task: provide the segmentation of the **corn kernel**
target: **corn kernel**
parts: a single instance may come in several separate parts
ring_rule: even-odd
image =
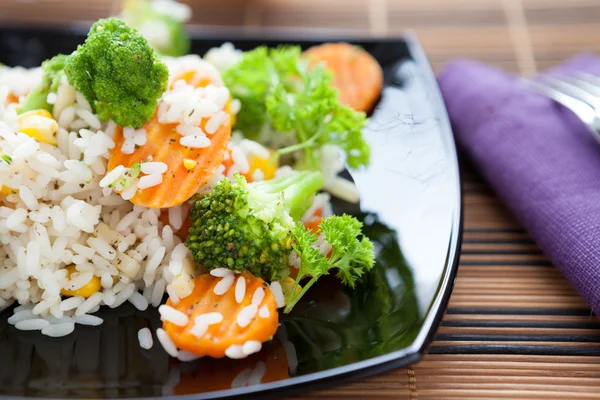
[[[61,295],[68,296],[81,296],[86,298],[89,297],[100,290],[101,286],[101,280],[98,276],[93,276],[91,280],[86,284],[80,288],[74,291],[65,289],[61,289]],[[67,266],[67,276],[69,279],[72,273],[78,272],[75,267],[75,265]]]
[[[0,187],[0,195],[8,195],[12,193],[12,190],[8,187],[3,185],[1,186]]]
[[[294,286],[295,280],[292,278],[288,276],[281,281],[280,282],[282,289],[283,292],[286,297],[291,296],[291,293]],[[295,294],[298,294],[302,289],[301,285],[297,285],[295,290]]]
[[[27,112],[18,116],[17,120],[20,126],[19,130],[23,133],[41,142],[56,145],[57,143],[56,133],[58,132],[58,123],[53,119],[51,114],[46,110],[35,110]]]
[[[231,100],[233,99],[229,98],[225,105],[225,111],[229,114],[230,118],[230,125],[233,126],[234,126],[237,118],[237,115],[232,112],[231,109]]]
[[[277,168],[277,161],[270,162],[270,158],[265,158],[259,157],[255,154],[251,154],[248,158],[248,162],[250,167],[249,171],[245,175],[247,180],[251,181],[254,174],[257,170],[261,170],[263,174],[263,179],[266,180],[273,179]],[[272,155],[272,152],[269,154]]]
[[[183,164],[184,166],[187,170],[191,170],[196,167],[197,163],[196,161],[188,158],[184,158],[183,160]]]

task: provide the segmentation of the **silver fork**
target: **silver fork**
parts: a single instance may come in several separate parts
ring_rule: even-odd
[[[534,78],[522,78],[523,84],[529,88],[552,99],[561,104],[573,112],[588,128],[598,142],[600,142],[600,78],[590,74],[579,72],[563,76],[556,76],[544,75]]]

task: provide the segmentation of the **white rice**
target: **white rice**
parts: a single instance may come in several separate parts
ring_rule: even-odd
[[[246,288],[246,282],[244,277],[240,276],[237,280],[235,290],[235,297],[236,301],[239,305],[243,300],[245,296]]]
[[[169,222],[175,231],[177,231],[182,227],[183,223],[183,218],[181,206],[176,206],[168,209]]]
[[[92,295],[83,302],[77,309],[75,313],[76,316],[81,316],[89,312],[101,303],[103,297],[102,293],[98,292]]]
[[[60,304],[60,309],[64,311],[67,311],[78,308],[85,300],[83,297],[70,297],[70,298],[63,300]]]
[[[229,275],[233,275],[233,271],[229,269],[225,268],[215,268],[210,271],[210,275],[217,277],[224,277]]]
[[[166,172],[168,168],[167,164],[163,162],[146,162],[141,164],[141,172],[145,174],[151,175],[152,174],[162,174]]]
[[[223,320],[223,316],[221,313],[217,312],[210,312],[208,313],[202,314],[195,317],[195,324],[204,324],[211,325],[221,323]]]
[[[262,343],[259,341],[253,340],[249,340],[244,343],[242,348],[242,352],[246,355],[248,355],[256,353],[260,351],[262,347]]]
[[[196,321],[193,328],[190,331],[190,333],[198,338],[200,338],[205,335],[207,331],[209,326],[206,322],[199,321]]]
[[[210,117],[207,122],[205,126],[205,130],[207,134],[214,134],[219,128],[222,124],[226,122],[229,117],[227,113],[223,111],[219,111]]]
[[[255,291],[253,295],[251,303],[257,307],[259,307],[263,300],[265,296],[265,293],[263,288],[262,287],[258,287]]]
[[[241,104],[240,100],[236,99],[232,99],[230,103],[230,110],[233,114],[237,114],[240,112],[241,108]]]
[[[177,348],[171,339],[168,335],[162,328],[158,328],[156,331],[156,335],[163,348],[169,355],[173,357],[177,357],[178,352]]]
[[[241,50],[236,49],[231,42],[227,42],[218,47],[212,48],[205,54],[204,59],[212,64],[221,71],[228,69],[238,63],[241,59],[243,54]]]
[[[139,182],[136,188],[141,190],[159,185],[162,181],[162,174],[158,173],[154,173],[154,174],[143,176],[139,178]]]
[[[153,340],[151,332],[149,328],[143,328],[138,331],[138,339],[140,346],[144,349],[148,349],[152,348],[153,344]]]
[[[242,328],[246,327],[253,321],[256,316],[258,309],[256,305],[252,304],[245,307],[238,313],[236,320],[237,324]]]
[[[71,322],[62,323],[51,325],[42,328],[42,334],[52,337],[58,337],[65,336],[73,332],[75,324]]]
[[[138,292],[134,292],[128,299],[129,302],[134,305],[135,308],[141,311],[145,311],[148,307],[148,302],[144,296]]]
[[[243,353],[243,347],[244,346],[235,344],[230,346],[225,350],[225,355],[230,358],[233,359],[242,359],[247,357],[247,355]]]
[[[179,294],[178,296],[177,292],[172,284],[168,284],[166,289],[169,296],[170,301],[171,299],[172,304],[176,306],[180,301]]]
[[[200,358],[202,358],[201,357],[195,354],[188,352],[184,350],[179,350],[177,355],[177,359],[183,362],[188,362],[196,360]]]
[[[190,135],[188,136],[184,136],[180,138],[179,142],[182,146],[186,147],[195,148],[202,148],[209,147],[211,143],[209,138],[205,136],[197,135]]]
[[[86,314],[74,317],[74,322],[81,325],[96,326],[100,325],[103,323],[103,319],[99,317],[92,315],[84,315]]]
[[[216,295],[222,295],[226,293],[231,287],[232,286],[235,279],[235,275],[233,274],[230,274],[226,275],[214,286],[213,291]]]
[[[170,322],[176,325],[181,326],[185,326],[188,324],[189,320],[188,316],[182,312],[175,309],[167,305],[161,305],[158,310],[161,316],[161,320]]]
[[[39,318],[34,318],[36,319],[28,319],[20,321],[15,324],[15,327],[20,330],[40,330],[50,325],[51,324],[47,321],[43,319]]]
[[[261,318],[269,318],[270,316],[270,312],[267,306],[268,305],[262,305],[264,306],[260,307],[258,314]]]
[[[271,283],[270,288],[272,292],[276,302],[278,308],[284,307],[285,305],[285,299],[281,285],[279,282],[276,281]]]

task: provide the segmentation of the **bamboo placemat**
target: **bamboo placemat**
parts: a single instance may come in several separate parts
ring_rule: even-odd
[[[550,399],[600,398],[600,323],[585,304],[509,214],[468,164],[464,175],[465,198],[465,232],[461,263],[455,288],[448,310],[428,355],[416,365],[364,380],[308,394],[304,397],[331,398],[459,399],[474,398]],[[408,28],[416,30],[436,70],[448,59],[458,56],[473,57],[517,73],[530,74],[559,62],[583,50],[600,51],[600,0],[244,0],[199,0],[190,2],[195,11],[193,23],[219,25],[321,27],[359,30],[374,36],[394,35]],[[116,3],[111,0],[82,1],[72,0],[13,1],[0,0],[0,23],[19,21],[30,23],[61,23],[74,20],[93,20],[106,15]]]

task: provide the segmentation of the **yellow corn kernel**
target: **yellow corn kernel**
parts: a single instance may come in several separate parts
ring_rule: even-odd
[[[183,164],[184,166],[188,171],[191,170],[196,167],[197,163],[197,161],[188,158],[184,158],[183,160]]]
[[[260,169],[262,172],[265,180],[273,179],[275,175],[275,172],[278,166],[276,160],[270,163],[270,158],[263,158],[258,156],[254,154],[250,154],[248,158],[249,168],[250,166],[248,173],[244,174],[247,178],[247,179],[251,180],[255,172]],[[273,152],[269,152],[270,157]]]
[[[230,118],[230,125],[233,127],[235,124],[237,118],[236,114],[233,113],[231,109],[231,103],[232,99],[231,98],[226,102],[225,107],[225,111],[229,114]]]
[[[91,280],[86,284],[77,290],[73,290],[61,289],[61,295],[68,296],[81,296],[86,298],[89,297],[100,290],[101,286],[101,280],[98,276],[93,276]],[[75,265],[71,265],[66,268],[68,273],[66,277],[70,278],[71,274],[78,272],[75,267]]]
[[[0,187],[0,195],[8,195],[12,193],[12,190],[8,187],[3,185],[1,186]]]
[[[17,120],[19,124],[19,130],[25,134],[44,143],[47,143],[55,146],[57,143],[56,133],[58,132],[58,123],[53,119],[51,114],[46,110],[40,109],[42,110],[35,110],[27,112],[18,116]]]
[[[283,292],[286,298],[291,295],[291,292],[295,282],[296,281],[289,276],[280,281],[280,282],[282,289]],[[296,288],[295,293],[298,294],[302,289],[301,285],[297,285]]]

